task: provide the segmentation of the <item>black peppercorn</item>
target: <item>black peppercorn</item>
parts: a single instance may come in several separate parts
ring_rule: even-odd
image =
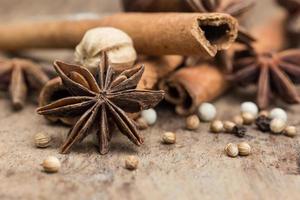
[[[234,125],[232,132],[238,137],[244,137],[246,133],[247,130],[246,127],[245,127],[241,125],[236,125],[235,127]]]
[[[256,121],[255,122],[255,123],[259,130],[263,132],[267,132],[270,131],[270,126],[271,118],[261,115],[262,116],[257,117]]]

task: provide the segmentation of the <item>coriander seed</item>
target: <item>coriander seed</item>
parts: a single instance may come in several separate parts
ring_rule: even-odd
[[[162,137],[162,142],[165,144],[174,144],[176,141],[176,134],[172,132],[165,132]]]
[[[225,132],[230,133],[232,132],[235,125],[236,124],[230,121],[225,121],[223,124]]]
[[[45,172],[52,173],[58,172],[59,168],[60,170],[61,164],[58,158],[53,156],[50,156],[48,157],[44,160],[42,164],[41,164],[44,169]]]
[[[148,128],[148,125],[145,119],[141,117],[137,119],[136,122],[137,128],[140,130],[144,130]]]
[[[243,124],[246,125],[251,125],[255,120],[255,116],[252,114],[247,112],[243,112],[245,113],[241,113],[243,114],[241,115],[243,119]]]
[[[214,133],[219,133],[223,131],[223,125],[222,121],[218,120],[213,120],[215,121],[211,122],[210,126],[210,130]]]
[[[200,121],[197,115],[191,115],[187,117],[186,120],[186,128],[190,130],[194,130],[198,128],[200,124]]]
[[[251,148],[249,144],[245,142],[242,142],[238,144],[238,147],[239,155],[244,156],[248,156],[251,152]]]
[[[236,157],[238,155],[239,151],[237,145],[232,143],[230,143],[226,145],[225,150],[226,154],[231,157]]]
[[[286,126],[285,120],[284,122],[282,119],[276,118],[274,119],[270,122],[270,128],[273,133],[278,134],[282,133],[284,130]]]
[[[48,147],[51,143],[51,138],[48,134],[43,132],[40,132],[36,134],[34,138],[35,146],[40,148],[44,148]]]
[[[127,156],[125,160],[125,168],[129,170],[133,170],[137,169],[139,162],[138,158],[135,156],[130,155],[132,156]]]
[[[269,112],[265,110],[261,110],[263,111],[260,111],[258,115],[261,116],[269,117]]]
[[[293,137],[297,135],[297,131],[295,126],[288,126],[284,129],[284,133],[286,136]]]
[[[242,116],[238,115],[237,115],[233,117],[233,122],[238,125],[243,125],[243,120]]]

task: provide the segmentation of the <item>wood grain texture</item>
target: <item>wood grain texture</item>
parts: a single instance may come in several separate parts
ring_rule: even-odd
[[[199,129],[195,131],[188,131],[184,129],[184,119],[176,116],[170,111],[170,107],[160,106],[158,110],[159,121],[156,125],[142,132],[145,138],[145,144],[140,147],[136,147],[120,134],[116,133],[112,139],[111,150],[107,155],[101,156],[90,141],[76,146],[70,154],[64,155],[58,153],[58,148],[61,144],[68,130],[66,127],[50,124],[43,118],[34,114],[34,104],[19,113],[12,113],[3,95],[0,101],[0,128],[0,179],[0,199],[58,199],[62,197],[66,199],[197,199],[267,199],[297,199],[300,194],[299,187],[300,183],[299,154],[299,137],[294,139],[283,136],[276,136],[256,131],[255,127],[250,128],[246,137],[242,139],[229,134],[214,134],[208,132],[208,124],[202,123]],[[239,112],[239,100],[233,95],[229,95],[216,102],[220,119],[229,119]],[[230,158],[224,154],[223,149],[227,143],[246,141],[253,147],[253,153],[247,157]],[[55,155],[62,161],[61,171],[56,174],[45,174],[39,165],[43,159],[50,155]],[[34,134],[41,131],[46,131],[53,137],[54,143],[49,149],[37,149],[33,143]],[[133,154],[139,157],[140,165],[136,171],[129,171],[124,168],[124,156]],[[177,135],[177,145],[167,145],[161,144],[160,140],[164,131],[174,131]],[[300,128],[299,114],[300,106],[294,106],[289,109],[289,122]],[[227,107],[229,101],[231,106]]]

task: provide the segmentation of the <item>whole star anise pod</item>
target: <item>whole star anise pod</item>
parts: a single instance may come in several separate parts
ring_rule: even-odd
[[[49,79],[47,75],[43,71],[40,67],[29,60],[23,59],[13,59],[9,60],[0,60],[0,82],[1,88],[6,90],[8,89],[10,94],[13,108],[17,110],[21,109],[24,105],[26,100],[27,94],[29,89],[33,89],[40,90]]]
[[[299,83],[300,79],[300,49],[291,49],[283,51],[278,53],[272,52],[263,52],[265,53],[258,52],[254,49],[246,48],[235,53],[234,58],[234,69],[233,73],[230,77],[231,80],[239,84],[245,85],[250,84],[257,84],[257,102],[260,108],[264,108],[268,107],[271,97],[276,95],[281,97],[281,99],[288,103],[299,103],[300,101],[299,95],[293,83]]]
[[[300,0],[277,0],[277,2],[287,10],[289,15],[288,14],[286,26],[288,37],[290,40],[290,45],[294,47],[300,48]]]
[[[254,6],[255,1],[253,0],[230,0],[226,1],[216,0],[186,0],[189,5],[194,12],[215,12],[226,13],[238,18],[246,12],[252,7]],[[226,50],[224,50],[219,52],[216,56],[216,60],[218,61],[220,66],[224,68],[226,72],[231,72],[232,70],[232,66],[231,57]],[[238,31],[238,35],[236,41],[242,44],[249,46],[255,41],[255,39],[246,29],[246,28],[241,25],[240,24]]]
[[[186,0],[187,2],[194,12],[199,12],[203,13],[208,12],[213,12],[226,13],[238,18],[246,12],[252,7],[254,6],[255,1],[253,0],[230,0],[226,1],[216,0]],[[249,33],[248,33],[244,27],[240,25],[238,34],[237,41],[245,44],[249,45],[256,39]]]
[[[63,98],[37,109],[38,114],[50,116],[68,117],[71,116],[81,116],[71,129],[66,140],[61,148],[61,153],[66,153],[74,144],[82,141],[87,135],[91,133],[93,128],[96,128],[96,133],[98,140],[100,153],[103,154],[107,153],[109,149],[109,143],[111,136],[110,124],[114,122],[122,133],[128,137],[134,144],[139,145],[143,143],[143,139],[138,133],[137,129],[133,120],[128,117],[125,112],[131,113],[146,109],[153,107],[163,99],[164,91],[159,91],[139,90],[135,89],[142,75],[144,70],[143,66],[130,69],[117,74],[109,65],[107,59],[106,54],[102,53],[101,58],[96,77],[95,77],[86,69],[80,66],[72,65],[57,61],[54,63],[54,67],[62,81],[65,87],[73,96]]]

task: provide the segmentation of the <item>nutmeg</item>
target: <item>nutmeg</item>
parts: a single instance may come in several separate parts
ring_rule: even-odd
[[[76,46],[75,53],[75,60],[82,65],[88,67],[91,71],[95,71],[100,61],[100,53],[106,50],[108,59],[112,67],[119,69],[122,68],[122,69],[131,67],[135,61],[137,56],[134,48],[132,39],[124,32],[118,29],[110,27],[103,27],[99,28],[94,28],[87,31],[83,37],[80,43]]]

